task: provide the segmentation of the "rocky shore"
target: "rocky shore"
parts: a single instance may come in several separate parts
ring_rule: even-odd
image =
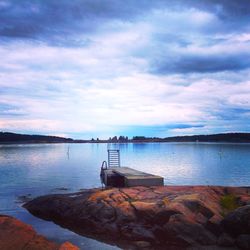
[[[24,205],[31,213],[43,219],[53,221],[58,224],[85,236],[93,237],[106,242],[112,242],[123,248],[138,249],[170,249],[250,249],[250,188],[242,188],[207,186],[165,186],[163,187],[152,187],[116,188],[103,190],[99,189],[86,190],[78,193],[49,195],[37,198]]]
[[[60,245],[48,240],[44,236],[38,235],[32,227],[12,217],[4,215],[0,215],[0,250],[20,250],[18,249],[26,250],[79,250],[79,248],[73,245],[69,242],[65,242],[65,243]]]

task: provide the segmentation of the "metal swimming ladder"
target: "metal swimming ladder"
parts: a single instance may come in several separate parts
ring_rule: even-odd
[[[108,149],[108,165],[106,161],[103,161],[101,168],[100,174],[100,178],[102,186],[103,188],[103,184],[106,185],[107,185],[106,180],[105,173],[108,169],[109,168],[113,168],[120,167],[120,151],[115,149]]]
[[[122,166],[120,164],[120,150],[116,149],[108,149],[108,168],[113,168]]]

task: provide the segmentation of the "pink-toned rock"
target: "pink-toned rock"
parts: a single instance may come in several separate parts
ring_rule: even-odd
[[[75,246],[68,242],[61,245],[55,243],[46,239],[46,238],[42,236],[37,234],[31,226],[24,223],[10,216],[0,215],[0,250],[15,250],[19,249],[28,250],[79,250],[79,248]]]
[[[62,244],[59,248],[59,250],[79,250],[79,248],[69,242],[66,242]]]
[[[150,243],[151,249],[165,246],[172,247],[179,249],[186,248],[190,246],[212,246],[217,244],[219,238],[225,231],[221,224],[225,211],[221,204],[221,198],[226,195],[231,194],[237,197],[241,205],[247,204],[250,200],[249,188],[234,188],[206,186],[165,186],[163,187],[143,187],[102,189],[86,190],[80,193],[51,195],[37,198],[25,204],[25,207],[33,214],[41,218],[52,221],[84,235],[100,238],[101,240],[116,242],[119,246],[124,247],[124,242],[129,245],[139,241]],[[223,243],[223,238],[219,241]]]

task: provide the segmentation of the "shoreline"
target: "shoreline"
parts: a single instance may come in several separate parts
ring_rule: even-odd
[[[240,222],[240,231],[238,228],[230,218],[236,213],[237,216],[242,213],[250,219],[250,187],[195,186],[165,186],[161,187],[145,187],[101,189],[89,189],[78,193],[55,194],[43,196],[37,198],[24,204],[25,208],[34,215],[40,218],[51,221],[79,234],[89,237],[111,244],[115,244],[119,247],[131,247],[135,249],[159,249],[163,249],[166,244],[171,247],[179,249],[187,249],[197,247],[197,249],[207,246],[214,246],[216,250],[223,246],[239,247],[242,243],[246,244],[246,240],[241,240],[242,236],[250,240],[250,229],[246,227],[248,231],[244,231],[244,220]]]
[[[130,139],[126,136],[118,136],[120,137],[114,136],[113,138],[105,139],[94,138],[90,139],[76,139],[54,136],[45,135],[41,135],[33,134],[35,135],[25,134],[20,134],[9,132],[0,132],[0,143],[15,143],[19,142],[28,143],[152,143],[157,142],[155,143],[164,142],[192,142],[196,143],[203,142],[218,142],[241,143],[250,143],[250,133],[243,133],[241,132],[213,134],[193,135],[183,135],[167,137],[162,138],[158,137],[134,136]]]
[[[80,142],[75,142],[77,141],[69,142],[38,142],[32,141],[34,142],[28,141],[17,141],[15,142],[0,142],[0,145],[9,145],[36,144],[143,144],[162,143],[167,143],[172,144],[170,143],[179,144],[193,144],[197,145],[202,144],[229,144],[227,145],[233,144],[250,145],[250,142],[237,142],[219,141],[202,141],[198,142],[192,141],[137,141],[119,142],[101,141],[97,142],[99,141],[90,142],[92,141]]]

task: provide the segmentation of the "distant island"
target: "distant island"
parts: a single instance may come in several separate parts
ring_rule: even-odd
[[[0,143],[66,143],[73,142],[74,140],[70,138],[66,138],[54,136],[38,135],[33,135],[21,134],[6,132],[0,132]]]
[[[149,138],[138,136],[140,137],[133,137],[133,141],[146,142],[229,142],[246,143],[250,143],[250,133],[221,133],[221,134],[201,135],[184,136],[180,136],[161,138]]]
[[[130,139],[126,136],[118,136],[120,137],[115,136],[106,140],[96,139],[93,138],[89,140],[76,140],[71,138],[67,138],[55,136],[41,135],[35,135],[21,134],[6,132],[0,132],[0,143],[60,143],[139,143],[162,142],[220,142],[243,143],[250,143],[250,133],[226,133],[206,135],[179,136],[162,138],[155,137],[135,136]]]

